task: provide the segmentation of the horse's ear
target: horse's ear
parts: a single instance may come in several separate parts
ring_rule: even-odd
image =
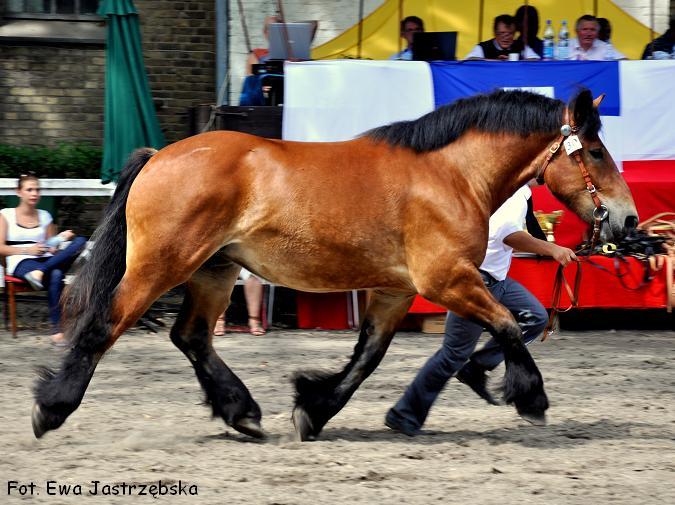
[[[603,93],[593,100],[593,104],[594,108],[598,109],[604,98],[606,96],[605,93]]]
[[[594,105],[593,99],[590,90],[584,89],[572,101],[570,107],[573,112],[574,121],[577,127],[581,127],[591,115],[593,111]]]

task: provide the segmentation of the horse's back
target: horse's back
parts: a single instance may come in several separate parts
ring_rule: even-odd
[[[323,290],[382,285],[382,270],[387,271],[384,284],[405,286],[405,254],[403,246],[405,194],[409,185],[405,165],[398,156],[386,161],[387,148],[362,140],[334,143],[304,143],[265,139],[237,132],[208,132],[176,143],[158,152],[147,164],[134,183],[127,206],[130,243],[157,241],[159,237],[178,237],[183,242],[215,251],[222,249],[231,258],[270,279],[292,286]],[[187,246],[177,254],[182,257],[191,254]],[[297,279],[298,265],[302,265],[302,280]],[[182,248],[172,247],[171,254]]]

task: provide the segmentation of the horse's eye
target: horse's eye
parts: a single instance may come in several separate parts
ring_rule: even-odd
[[[602,149],[590,149],[589,152],[593,158],[598,159],[602,159],[603,157],[603,153]]]

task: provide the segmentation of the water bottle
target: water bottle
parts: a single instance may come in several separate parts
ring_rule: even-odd
[[[547,20],[543,40],[543,60],[553,60],[554,56],[555,34],[551,24],[551,20]]]
[[[559,33],[558,38],[558,60],[567,60],[569,57],[569,33],[566,20],[563,20]]]
[[[59,235],[55,235],[47,240],[45,243],[46,246],[50,248],[55,248],[59,246],[64,240],[64,238],[63,237]]]

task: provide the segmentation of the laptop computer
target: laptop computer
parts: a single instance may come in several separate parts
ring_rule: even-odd
[[[413,45],[413,60],[418,61],[435,61],[440,60],[451,61],[456,60],[456,54],[457,32],[420,32],[414,34]]]
[[[310,48],[315,29],[315,24],[308,22],[296,22],[292,23],[271,23],[269,26],[269,60],[287,60],[291,59],[300,60],[310,60]]]

